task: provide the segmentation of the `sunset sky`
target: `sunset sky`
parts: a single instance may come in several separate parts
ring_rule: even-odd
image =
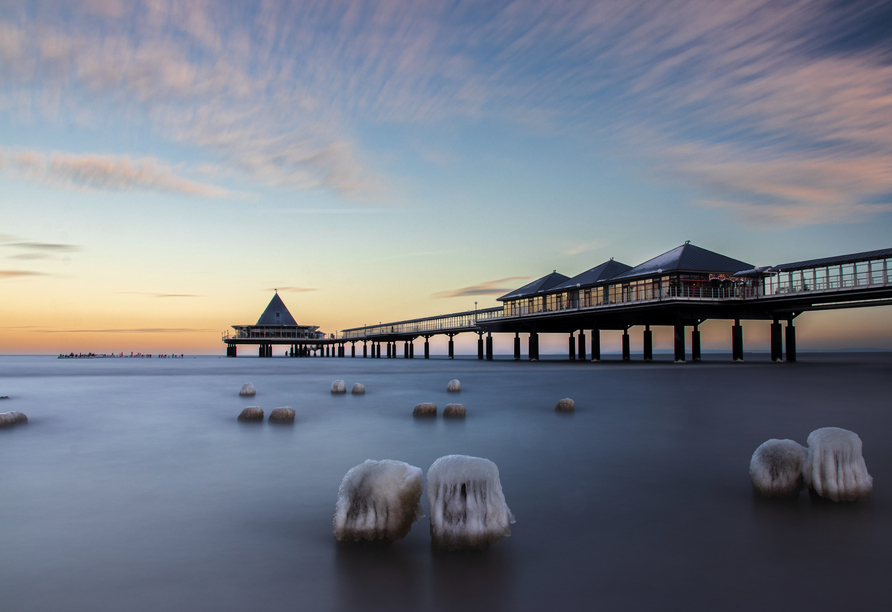
[[[497,305],[495,298],[555,269],[570,277],[611,257],[632,266],[688,241],[758,266],[892,247],[892,6],[888,2],[746,1],[377,1],[239,2],[150,0],[2,0],[0,9],[0,353],[136,352],[224,353],[219,334],[234,324],[254,323],[277,288],[298,322],[333,332],[349,327]],[[869,347],[892,349],[892,307],[805,314],[797,322],[800,349]],[[704,349],[730,349],[729,322],[704,326]],[[766,324],[746,324],[746,350],[768,350]],[[655,335],[656,349],[672,347],[669,329]],[[618,336],[605,334],[605,351],[618,346]],[[497,341],[497,350],[511,351],[508,336]],[[553,338],[555,351],[565,350],[566,338]]]

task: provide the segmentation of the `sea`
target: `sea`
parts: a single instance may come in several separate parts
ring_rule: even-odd
[[[0,412],[23,411],[30,421],[0,431],[0,609],[5,612],[195,611],[698,610],[888,610],[892,605],[892,353],[800,353],[797,363],[771,363],[765,354],[747,354],[745,363],[732,363],[727,355],[706,355],[700,363],[674,364],[667,355],[648,363],[611,358],[595,363],[553,358],[535,362],[498,359],[231,358],[200,356],[177,359],[58,359],[53,356],[0,356]],[[483,457],[497,464],[506,501],[517,520],[509,537],[481,552],[444,552],[431,547],[428,518],[421,518],[405,539],[390,544],[346,543],[334,539],[331,526],[339,485],[346,471],[367,459],[396,459],[427,470],[437,458],[451,453]],[[804,492],[794,501],[764,500],[753,496],[748,469],[752,451],[769,438],[788,438],[805,445],[810,431],[828,425],[852,430],[862,438],[865,463],[875,482],[870,500],[835,504]],[[295,408],[294,425],[237,422],[240,411],[248,406]],[[468,416],[462,420],[412,418],[413,406],[423,402],[464,404]],[[575,413],[554,412],[562,397],[575,400]],[[335,379],[345,380],[347,395],[329,393]],[[258,391],[252,399],[237,395],[247,381]],[[446,393],[450,379],[461,380],[460,393]],[[365,396],[348,393],[354,382],[365,384]]]

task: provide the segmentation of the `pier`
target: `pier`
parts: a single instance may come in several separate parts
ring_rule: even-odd
[[[690,329],[690,357],[697,362],[701,357],[699,325],[710,319],[729,320],[732,360],[743,361],[743,320],[771,320],[770,349],[772,361],[796,361],[796,336],[794,320],[805,312],[834,309],[852,309],[892,304],[892,249],[872,251],[759,267],[686,243],[637,266],[632,267],[612,259],[571,278],[555,271],[497,299],[503,306],[346,329],[335,343],[352,345],[351,356],[356,356],[356,343],[362,343],[362,356],[381,357],[383,342],[386,357],[397,357],[401,345],[404,358],[414,358],[414,341],[424,337],[424,357],[429,359],[429,339],[435,335],[449,336],[448,357],[454,357],[453,338],[460,333],[478,334],[478,359],[493,360],[492,335],[496,333],[514,333],[514,360],[521,360],[521,333],[529,334],[527,355],[530,360],[539,359],[538,334],[567,334],[569,360],[600,360],[600,331],[622,330],[622,360],[631,360],[631,328],[643,328],[641,336],[644,360],[653,359],[652,326],[668,326],[674,329],[674,361],[685,362],[687,353],[687,334]]]

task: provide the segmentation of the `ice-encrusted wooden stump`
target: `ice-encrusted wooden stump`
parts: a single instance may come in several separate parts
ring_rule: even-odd
[[[258,422],[262,422],[264,418],[264,412],[261,407],[252,406],[244,408],[238,417],[238,421]]]
[[[464,418],[466,415],[466,409],[464,405],[455,403],[450,403],[445,406],[443,412],[443,418]]]
[[[344,380],[334,380],[331,385],[331,393],[336,394],[342,394],[346,392],[346,388]]]
[[[449,550],[485,548],[511,534],[510,524],[516,522],[505,501],[499,478],[499,472],[495,463],[486,459],[461,455],[449,455],[437,459],[430,468],[427,475],[427,496],[431,522],[430,529],[433,545]]]
[[[436,417],[437,413],[437,408],[436,404],[430,403],[420,403],[415,406],[413,410],[413,417]]]
[[[752,456],[749,468],[753,490],[765,497],[794,497],[799,494],[803,487],[802,467],[806,459],[807,449],[794,441],[787,439],[770,439],[758,447]]]
[[[834,427],[828,427],[815,430],[807,437],[808,450],[803,472],[805,484],[822,497],[837,501],[855,501],[868,498],[872,492],[873,480],[867,471],[866,465],[862,456],[862,441],[858,435],[848,430]]]
[[[573,399],[569,398],[565,398],[558,401],[555,407],[555,411],[562,412],[570,412],[575,411],[575,403]]]
[[[245,383],[242,387],[239,393],[240,396],[247,397],[256,396],[256,391],[252,383]]]
[[[354,383],[352,387],[351,392],[353,394],[364,394],[365,392],[365,388],[363,384],[361,383]]]
[[[293,423],[295,419],[295,410],[290,407],[277,407],[272,410],[268,419],[270,423],[278,423],[282,424]]]
[[[393,541],[404,538],[423,513],[420,503],[423,487],[422,472],[420,468],[395,460],[367,460],[346,473],[340,485],[333,523],[334,536],[340,541],[380,540]]]
[[[457,392],[461,391],[461,384],[459,380],[453,378],[447,385],[447,392]]]

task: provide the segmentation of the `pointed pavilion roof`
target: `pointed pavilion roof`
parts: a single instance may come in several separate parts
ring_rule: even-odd
[[[498,301],[513,299],[529,296],[544,292],[568,280],[570,278],[553,270],[553,272],[498,298]]]
[[[662,273],[671,272],[718,273],[732,274],[741,270],[753,268],[752,264],[746,263],[685,242],[684,244],[669,251],[616,276],[611,280],[625,280],[648,276],[655,276]]]
[[[297,323],[281,299],[276,292],[263,313],[256,323],[257,326],[264,325],[282,325],[297,326]]]
[[[585,271],[554,287],[555,291],[593,286],[625,272],[631,269],[632,267],[611,259],[601,264]]]

